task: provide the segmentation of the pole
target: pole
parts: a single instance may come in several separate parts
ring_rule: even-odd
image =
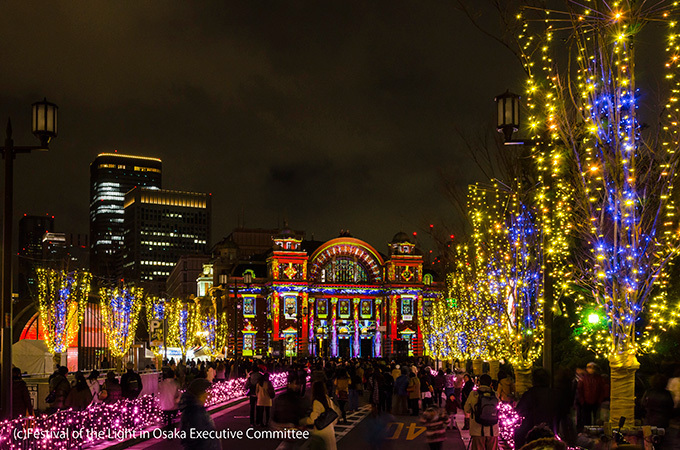
[[[12,413],[12,329],[12,269],[11,265],[12,251],[13,194],[13,161],[15,156],[13,145],[11,123],[8,119],[7,131],[3,156],[5,161],[4,180],[5,187],[3,225],[2,276],[2,306],[1,310],[2,330],[1,340],[2,344],[2,363],[0,369],[0,376],[2,389],[0,389],[2,416],[5,420],[11,419]]]
[[[237,304],[238,300],[237,287],[236,279],[234,277],[234,330],[233,328],[234,336],[234,358],[237,359],[237,348],[238,344],[237,329],[238,320],[237,313]]]

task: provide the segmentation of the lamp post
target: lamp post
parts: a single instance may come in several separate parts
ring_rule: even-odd
[[[497,104],[497,130],[504,134],[504,145],[525,145],[524,141],[512,139],[513,133],[518,131],[520,124],[520,96],[511,92],[507,89],[506,92],[495,97],[495,101]],[[552,274],[552,262],[550,258],[544,258],[545,266],[543,271],[544,283],[544,308],[543,312],[544,322],[544,330],[542,356],[543,362],[543,368],[549,371],[552,377],[552,333],[554,292]],[[551,177],[545,177],[544,184],[547,189],[549,198],[552,194],[551,187]],[[552,207],[549,213],[552,214]]]
[[[51,139],[57,135],[57,106],[45,99],[32,104],[32,132],[40,141],[40,146],[15,146],[12,137],[12,127],[9,118],[7,124],[5,144],[1,149],[3,159],[5,160],[4,181],[5,186],[4,201],[2,262],[2,303],[0,311],[0,319],[2,323],[1,339],[2,343],[2,363],[0,369],[0,384],[3,388],[0,391],[2,414],[2,419],[10,419],[12,415],[12,375],[11,371],[12,363],[12,323],[13,317],[12,306],[12,269],[11,265],[12,251],[13,195],[13,162],[17,153],[29,153],[33,150],[48,150],[48,145]]]

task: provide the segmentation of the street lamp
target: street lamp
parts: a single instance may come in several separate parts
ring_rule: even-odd
[[[520,96],[511,92],[507,89],[506,92],[495,97],[495,101],[497,105],[497,130],[502,133],[504,137],[504,145],[524,145],[525,141],[512,139],[513,133],[518,131],[520,124]],[[543,367],[552,375],[552,331],[554,294],[553,281],[551,274],[552,270],[552,262],[549,258],[545,258],[544,281],[544,308],[543,312],[544,320],[544,333],[542,357],[543,361]],[[544,181],[549,196],[552,195],[551,184],[551,177],[547,176]]]
[[[513,141],[512,138],[513,133],[519,131],[520,122],[519,107],[520,103],[520,99],[519,95],[512,93],[507,89],[506,92],[495,97],[495,101],[497,104],[497,130],[503,133],[505,142],[505,145],[511,145],[524,144],[520,141]]]
[[[2,156],[5,161],[4,180],[5,185],[3,229],[2,270],[2,302],[0,312],[0,319],[2,323],[1,339],[2,343],[2,363],[0,369],[0,385],[4,387],[0,391],[0,405],[3,419],[10,419],[12,415],[12,392],[10,388],[12,384],[12,322],[13,318],[12,305],[12,269],[11,265],[12,249],[13,195],[13,164],[16,154],[23,153],[29,153],[34,150],[47,151],[50,140],[57,135],[57,106],[45,99],[32,104],[32,132],[40,140],[41,146],[15,146],[12,137],[12,128],[10,118],[7,123],[5,145],[1,148]]]

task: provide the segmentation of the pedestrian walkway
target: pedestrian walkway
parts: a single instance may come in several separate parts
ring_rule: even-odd
[[[335,431],[336,441],[339,441],[345,436],[359,423],[371,412],[371,405],[364,405],[357,410],[346,414],[348,424],[342,424],[339,422],[335,424]]]

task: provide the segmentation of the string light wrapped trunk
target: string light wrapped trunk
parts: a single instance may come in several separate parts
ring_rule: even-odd
[[[566,1],[564,11],[526,7],[518,17],[522,24],[519,42],[527,75],[527,105],[530,112],[529,129],[553,150],[537,163],[562,171],[554,178],[573,187],[570,198],[565,197],[572,208],[570,218],[576,243],[571,266],[563,265],[563,273],[572,273],[571,281],[578,287],[577,297],[583,310],[598,309],[603,312],[602,327],[579,325],[579,341],[609,359],[611,371],[611,419],[614,423],[622,416],[630,420],[634,417],[634,374],[639,365],[636,355],[653,350],[657,319],[646,317],[644,313],[665,310],[667,301],[663,293],[668,262],[678,254],[679,242],[672,191],[678,163],[680,71],[678,20],[678,1],[649,2],[592,0],[584,2]],[[669,99],[658,104],[660,122],[653,127],[657,134],[645,132],[639,120],[635,45],[641,31],[651,23],[667,25],[669,32],[666,48],[665,80],[669,83]],[[647,329],[639,330],[642,318],[647,321]]]

